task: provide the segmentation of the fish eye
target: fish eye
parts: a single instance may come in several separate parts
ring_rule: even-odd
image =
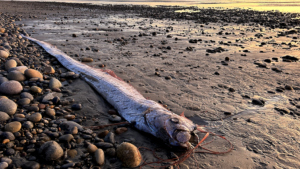
[[[179,119],[177,118],[171,118],[170,121],[174,123],[179,123]]]

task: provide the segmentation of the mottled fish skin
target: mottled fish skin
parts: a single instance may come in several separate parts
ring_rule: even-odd
[[[108,101],[119,113],[123,118],[130,122],[135,122],[135,127],[140,130],[151,134],[161,139],[165,142],[173,146],[177,146],[186,147],[191,136],[190,133],[196,129],[196,125],[191,121],[186,118],[173,113],[154,101],[146,99],[135,89],[127,83],[118,79],[99,69],[93,68],[73,59],[51,44],[29,37],[22,36],[36,43],[45,49],[50,54],[56,58],[64,67],[78,74]]]

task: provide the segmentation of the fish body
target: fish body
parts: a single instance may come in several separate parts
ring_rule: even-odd
[[[198,127],[193,122],[182,116],[180,116],[168,110],[158,103],[152,100],[149,100],[142,96],[137,90],[127,83],[99,69],[93,68],[73,59],[69,56],[51,44],[29,37],[22,36],[36,43],[45,49],[50,54],[56,58],[62,65],[71,71],[81,75],[82,78],[88,83],[100,94],[118,111],[120,115],[130,123],[134,123],[136,128],[142,131],[152,134],[152,135],[161,139],[166,143],[172,146],[175,146],[183,148],[187,147],[189,141],[191,137],[191,133]]]

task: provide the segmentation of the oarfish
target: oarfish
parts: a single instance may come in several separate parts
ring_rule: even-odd
[[[150,133],[154,136],[159,138],[169,145],[178,147],[179,148],[189,148],[189,141],[193,133],[197,129],[197,125],[183,116],[178,115],[168,110],[158,103],[152,100],[147,99],[140,94],[135,88],[115,76],[100,69],[93,68],[73,59],[69,56],[51,44],[29,37],[22,36],[36,43],[45,49],[50,54],[56,58],[64,67],[78,74],[100,94],[113,106],[124,119],[131,123],[133,123],[136,128],[144,132]]]

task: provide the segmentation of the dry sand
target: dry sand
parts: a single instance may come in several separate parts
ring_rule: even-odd
[[[94,62],[86,64],[101,69],[111,69],[120,77],[131,84],[144,96],[165,105],[174,112],[178,114],[184,111],[186,116],[194,122],[201,125],[207,125],[206,129],[222,135],[232,142],[235,148],[229,153],[222,155],[217,155],[198,153],[183,163],[192,168],[300,168],[300,146],[299,98],[300,82],[298,78],[300,73],[299,62],[284,62],[281,57],[288,55],[299,57],[299,33],[282,36],[278,36],[278,32],[285,32],[289,29],[278,27],[274,29],[254,23],[247,23],[239,24],[220,21],[200,23],[194,20],[147,17],[144,12],[142,16],[137,11],[143,11],[143,7],[137,7],[135,11],[119,10],[123,7],[99,7],[71,4],[49,3],[1,2],[0,11],[12,15],[22,15],[22,21],[17,21],[34,38],[51,43],[75,59],[80,59],[86,57],[93,58]],[[88,120],[84,122],[85,126],[109,124],[107,111],[112,107],[84,82],[76,79],[69,87],[75,91],[72,97],[83,105],[83,109],[78,113],[86,116]],[[121,142],[127,139],[132,140],[137,147],[141,146],[153,149],[165,146],[160,140],[131,127],[128,132],[116,137],[117,141]],[[228,144],[221,140],[216,140],[205,147],[221,151],[226,150]],[[142,150],[144,161],[156,161],[152,154]],[[111,163],[108,158],[103,168],[120,167],[120,163]],[[252,99],[264,100],[265,105],[252,105]],[[158,154],[165,158],[170,150],[163,150]],[[145,8],[150,16],[152,8]],[[191,14],[182,14],[187,18]],[[195,38],[197,43],[190,43]],[[212,50],[219,51],[214,54]],[[155,31],[157,36],[152,36]]]

